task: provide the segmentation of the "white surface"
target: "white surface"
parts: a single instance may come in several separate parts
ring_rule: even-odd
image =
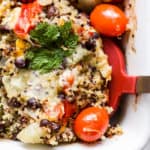
[[[48,149],[55,150],[68,150],[69,148],[72,150],[99,150],[140,150],[143,148],[147,141],[150,135],[150,129],[149,131],[150,123],[150,95],[146,94],[141,96],[137,99],[139,100],[137,106],[136,111],[135,108],[135,104],[134,106],[135,99],[133,96],[129,96],[125,104],[126,106],[123,120],[121,121],[121,125],[125,133],[121,136],[117,136],[111,139],[109,139],[101,143],[99,143],[95,145],[73,144],[65,146],[57,147],[53,148],[40,146],[38,145],[35,146],[31,145],[26,145],[16,142],[1,141],[0,144],[0,149],[11,150],[11,149],[20,150],[50,150]],[[149,60],[150,54],[149,38],[150,32],[150,14],[150,1],[148,0],[137,0],[137,4],[138,24],[138,31],[136,41],[136,45],[137,51],[136,53],[130,52],[127,54],[128,69],[129,73],[133,75],[150,75],[150,58]]]
[[[131,50],[126,51],[128,52],[127,60],[128,64],[128,73],[134,75],[150,75],[150,39],[149,37],[150,33],[150,1],[148,0],[136,0],[136,13],[138,18],[137,19],[138,26],[137,27],[137,34],[135,39],[136,47],[137,51],[135,53],[130,51]]]
[[[136,54],[131,53],[128,51],[129,52],[127,55],[128,69],[128,73],[132,75],[149,75],[150,77],[150,43],[149,39],[150,31],[150,1],[146,0],[136,0],[137,5],[136,9],[136,13],[138,17],[137,22],[138,20],[138,25],[136,39],[136,47],[137,49]],[[150,135],[147,134],[150,132],[144,134],[148,136],[145,138],[145,142],[147,142],[149,143],[144,144],[143,149],[146,150],[150,150]],[[147,103],[145,101],[149,101],[150,99],[150,93],[148,96],[148,93],[145,97],[143,94],[143,98],[144,102]],[[141,114],[141,121],[138,123],[143,124],[144,123]],[[138,130],[143,130],[142,128],[138,128]],[[148,115],[150,115],[150,112],[148,112]],[[150,125],[149,121],[147,125]],[[141,61],[138,60],[143,60]],[[150,106],[148,103],[149,106],[150,108]],[[141,141],[140,143],[142,143]],[[146,129],[146,126],[145,127]],[[148,141],[149,139],[149,142]]]
[[[150,138],[149,141],[143,150],[150,150]]]

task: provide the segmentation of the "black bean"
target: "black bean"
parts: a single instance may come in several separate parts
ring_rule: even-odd
[[[40,121],[40,127],[46,127],[50,125],[50,121],[46,119],[44,119]]]
[[[64,92],[60,92],[58,95],[58,99],[59,98],[62,100],[64,100],[66,96]]]
[[[26,66],[26,60],[22,58],[17,58],[15,61],[15,66],[18,68],[25,68]]]
[[[8,100],[8,105],[12,107],[18,108],[22,105],[21,104],[17,99],[16,97],[12,97],[12,98]]]
[[[98,39],[100,36],[100,34],[96,32],[95,31],[92,37],[94,39]]]
[[[95,72],[96,71],[96,67],[91,67],[92,72]]]
[[[87,40],[83,46],[84,47],[88,50],[95,50],[96,44],[96,42],[92,39],[90,38],[88,41]]]
[[[0,124],[0,132],[3,132],[5,129],[5,124],[1,123]]]
[[[21,124],[25,124],[23,123],[27,124],[29,120],[28,119],[28,118],[24,116],[23,115],[20,119]]]
[[[50,122],[50,126],[52,130],[52,131],[57,132],[60,128],[61,127],[60,124],[54,122]]]
[[[32,109],[36,109],[41,107],[40,103],[33,97],[29,99],[28,99],[27,103],[27,107]]]
[[[59,124],[55,122],[50,121],[46,119],[44,119],[40,121],[40,127],[46,127],[50,128],[53,132],[57,132],[60,128],[61,127],[60,124]]]
[[[2,79],[2,76],[0,76],[0,88],[3,84]]]
[[[48,8],[47,13],[47,17],[50,18],[56,15],[57,14],[57,10],[56,10],[55,6],[52,5]]]

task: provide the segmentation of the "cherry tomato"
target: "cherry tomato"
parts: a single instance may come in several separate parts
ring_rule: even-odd
[[[112,0],[112,2],[123,2],[123,0]]]
[[[27,4],[22,4],[21,11],[17,24],[15,26],[14,31],[16,34],[17,35],[21,38],[25,38],[27,34],[28,34],[30,30],[34,28],[35,24],[34,25],[33,21],[36,15],[42,11],[42,7],[39,5],[37,1],[35,1],[35,2]]]
[[[125,32],[126,26],[128,21],[123,11],[119,8],[118,7],[111,4],[101,4],[97,6],[96,7],[92,12],[90,16],[90,19],[92,24],[98,32],[99,32],[104,35],[112,37],[121,35],[122,34]]]
[[[86,142],[93,142],[99,139],[106,131],[108,127],[109,123],[109,116],[107,112],[104,108],[92,107],[88,107],[90,108],[87,108],[82,111],[79,114],[75,120],[74,125],[74,130],[77,136],[82,140]]]
[[[119,2],[123,2],[123,0],[103,0],[103,2],[115,2],[113,3]]]

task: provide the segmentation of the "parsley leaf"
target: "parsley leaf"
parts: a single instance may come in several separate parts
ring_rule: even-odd
[[[68,39],[68,38],[70,34],[71,29],[72,30],[71,22],[66,22],[65,24],[59,27],[60,34],[62,39],[64,40]]]
[[[71,45],[72,41],[70,40],[70,36],[72,39],[73,35],[75,35],[74,40],[78,40],[75,38],[78,37],[74,34],[72,32],[72,27],[71,22],[65,22],[64,25],[60,26],[54,25],[50,25],[47,23],[42,23],[38,24],[34,30],[31,30],[30,34],[31,38],[32,39],[39,43],[41,45],[45,47],[54,46],[54,45],[57,46],[62,44],[67,41],[67,43],[65,45],[66,47]],[[70,41],[71,43],[68,42]]]
[[[70,34],[67,40],[64,41],[64,45],[69,48],[74,49],[76,48],[78,41],[78,36],[74,34]]]
[[[28,59],[30,63],[29,64],[29,69],[38,70],[42,73],[45,73],[51,71],[51,70],[59,68],[59,67],[61,64],[64,58],[65,57],[71,54],[67,53],[70,51],[65,51],[61,49],[50,50],[41,48],[36,49],[34,48],[35,49],[30,49],[26,54],[26,58]]]
[[[28,67],[29,69],[38,70],[43,73],[46,73],[54,69],[55,69],[59,68],[63,61],[65,57],[70,56],[74,51],[78,43],[78,36],[74,34],[72,30],[72,26],[71,22],[65,22],[64,25],[60,26],[54,25],[50,25],[47,23],[41,23],[37,25],[35,29],[30,32],[31,39],[40,44],[40,47],[33,47],[27,50],[25,57],[29,60],[29,65]]]
[[[53,25],[49,25],[48,23],[40,23],[40,25],[39,23],[33,31],[32,29],[30,33],[31,39],[33,39],[34,40],[43,46],[45,46],[49,45],[53,42],[57,40],[60,35],[59,31],[57,26]]]

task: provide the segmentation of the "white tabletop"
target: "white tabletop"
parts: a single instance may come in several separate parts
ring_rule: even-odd
[[[145,146],[144,150],[150,150],[150,140],[148,144],[147,142],[146,148]]]

